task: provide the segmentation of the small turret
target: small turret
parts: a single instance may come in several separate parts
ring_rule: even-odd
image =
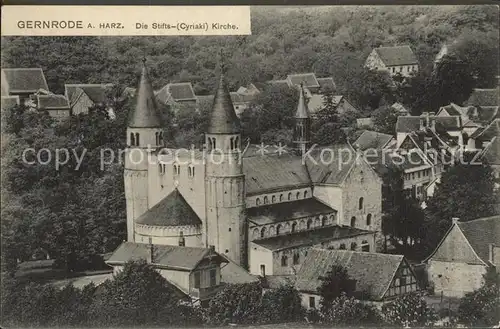
[[[301,83],[299,90],[299,99],[296,113],[295,114],[294,144],[301,155],[306,153],[310,143],[310,116],[308,108],[303,84]]]

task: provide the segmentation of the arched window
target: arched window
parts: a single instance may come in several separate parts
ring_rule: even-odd
[[[283,255],[281,259],[281,266],[284,267],[288,266],[288,257],[285,255]]]
[[[276,228],[276,235],[280,235],[282,226],[280,225],[282,224],[278,224]]]
[[[311,229],[312,225],[312,219],[308,219],[307,224],[307,229]]]
[[[314,221],[314,227],[320,227],[321,225],[321,221],[319,217],[316,217]]]
[[[189,165],[188,168],[188,176],[191,178],[193,178],[195,174],[195,167],[193,165]]]
[[[306,191],[304,191],[304,198],[307,198],[308,192]]]
[[[340,243],[339,249],[342,250],[346,250],[346,246],[343,242],[341,245]]]
[[[234,139],[232,136],[230,139],[230,149],[233,150],[234,148]]]
[[[365,252],[369,252],[370,250],[370,246],[367,240],[363,240],[361,246],[361,251]]]
[[[280,196],[279,201],[282,202],[283,200],[283,194],[280,194]]]
[[[163,132],[160,132],[158,136],[159,136],[158,139],[158,145],[163,145]]]
[[[269,200],[268,202],[268,198],[266,195],[264,198],[264,204],[268,204]]]
[[[367,215],[366,220],[366,224],[367,226],[371,225],[372,214],[371,213]]]
[[[359,199],[359,210],[362,210],[363,209],[363,205],[364,199],[365,198],[361,197]]]
[[[291,200],[292,198],[292,193],[290,193],[292,192],[288,193],[288,200]]]
[[[264,238],[266,234],[266,229],[264,226],[261,230],[260,235],[261,238]]]
[[[162,164],[160,163],[158,163],[158,168],[160,176],[161,175],[163,175]]]
[[[155,142],[157,146],[159,143],[159,133],[157,132],[155,132]]]
[[[140,144],[140,137],[139,133],[135,133],[135,140],[136,146],[139,146]]]
[[[297,224],[298,223],[294,222],[291,227],[291,231],[292,233],[296,231],[297,228]]]
[[[256,227],[253,231],[253,236],[254,238],[258,238],[259,235],[259,231]]]
[[[234,148],[237,149],[239,148],[239,137],[236,137],[235,140],[234,144]]]
[[[351,219],[351,224],[350,222],[351,226],[351,227],[355,227],[356,223],[356,218],[354,215]]]
[[[173,167],[174,175],[179,175],[180,171],[180,166],[176,164],[174,164]]]
[[[322,227],[326,225],[327,217],[323,216],[321,219],[321,225]]]
[[[331,215],[330,216],[330,221],[332,225],[335,224],[335,215],[333,214]]]
[[[135,146],[136,145],[135,141],[135,137],[134,133],[130,133],[130,144],[131,146]]]
[[[272,203],[275,203],[276,201],[276,196],[273,195],[272,198]]]
[[[260,198],[256,198],[256,206],[259,206],[261,203]]]
[[[297,200],[300,199],[300,192],[297,192],[296,194],[296,198]]]
[[[293,263],[294,265],[298,265],[300,262],[300,255],[299,253],[295,253],[293,256]]]
[[[358,245],[354,242],[352,242],[350,246],[350,249],[354,251],[356,250],[357,246]]]

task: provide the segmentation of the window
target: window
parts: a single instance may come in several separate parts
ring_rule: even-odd
[[[355,251],[357,247],[357,244],[354,242],[352,242],[350,246],[350,249],[353,251]]]
[[[298,265],[300,262],[300,257],[299,253],[295,253],[293,257],[293,263],[294,265]]]
[[[326,225],[327,218],[326,217],[322,217],[321,220],[321,225],[322,227]]]
[[[372,214],[369,213],[366,218],[366,224],[367,226],[371,225]]]
[[[296,194],[296,198],[297,200],[300,199],[300,192],[297,192]]]
[[[351,223],[350,221],[351,227],[355,227],[356,223],[356,218],[354,215],[351,219]]]
[[[311,308],[315,308],[315,298],[314,296],[310,296],[309,299],[309,307]]]
[[[234,139],[232,136],[230,139],[230,149],[233,150],[234,148]]]
[[[276,228],[276,235],[280,235],[281,228],[282,228],[281,224],[278,224]]]
[[[264,238],[266,234],[266,229],[264,226],[261,230],[260,235],[261,238]]]
[[[291,200],[292,196],[292,195],[291,191],[289,194],[288,192],[288,200]]]
[[[260,267],[260,275],[263,277],[265,277],[265,265],[261,264]]]
[[[369,252],[370,251],[370,247],[368,243],[368,241],[364,240],[362,242],[361,251],[365,252]]]
[[[163,143],[163,132],[160,132],[158,136],[158,145],[162,145]]]
[[[297,225],[297,224],[298,223],[294,222],[291,227],[291,231],[292,233],[296,231]]]
[[[417,173],[419,179],[420,177],[421,179],[421,172],[420,171]]]
[[[259,231],[256,227],[253,232],[253,236],[254,238],[258,238],[259,234]]]
[[[185,239],[183,235],[183,231],[180,231],[179,238],[179,246],[185,246]]]
[[[216,277],[216,269],[211,269],[210,272],[210,284],[211,288],[212,286],[216,286],[217,282]]]
[[[280,194],[280,196],[279,201],[282,202],[283,200],[283,194]]]
[[[235,140],[234,144],[234,148],[237,149],[239,148],[239,137],[236,137]]]
[[[283,255],[281,259],[281,266],[284,267],[288,266],[288,257],[285,255]]]
[[[135,141],[135,137],[134,133],[130,133],[130,144],[131,146],[135,146],[136,145]]]
[[[340,243],[339,249],[342,250],[346,250],[346,246],[343,242],[341,245]]]
[[[180,166],[176,164],[173,165],[174,175],[179,175],[180,173]]]
[[[200,272],[196,271],[198,272],[194,272],[194,288],[200,288],[201,279],[201,275]]]
[[[188,170],[188,176],[189,178],[193,178],[195,174],[195,167],[193,165],[189,165]]]
[[[272,203],[275,203],[276,201],[276,196],[273,195],[272,198]]]
[[[256,206],[259,206],[261,203],[260,198],[256,198]]]
[[[269,200],[268,202],[268,198],[266,195],[264,198],[264,204],[268,204]]]
[[[306,191],[304,191],[304,198],[307,198],[308,192]]]
[[[312,225],[312,219],[308,219],[307,224],[307,229],[311,229]]]
[[[359,199],[359,210],[362,210],[363,209],[363,205],[364,199],[365,198],[361,197]]]
[[[139,147],[140,143],[139,133],[135,133],[135,141],[137,147],[138,145]]]
[[[155,140],[157,146],[159,143],[159,134],[157,131],[155,134]]]

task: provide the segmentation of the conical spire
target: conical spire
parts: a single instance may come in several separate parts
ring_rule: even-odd
[[[143,62],[142,72],[137,94],[137,101],[135,110],[132,111],[129,122],[129,127],[136,128],[154,128],[161,127],[161,120],[157,108],[154,92],[150,81],[146,64],[146,60],[144,57]]]
[[[295,116],[295,118],[301,119],[305,119],[309,118],[309,113],[308,108],[305,97],[303,83],[301,83],[299,89],[299,99],[297,109]]]
[[[213,134],[234,134],[240,132],[240,123],[238,118],[236,115],[229,91],[228,90],[225,81],[225,67],[222,61],[222,55],[221,53],[220,74],[219,83],[214,98],[214,103],[213,103],[208,133]]]

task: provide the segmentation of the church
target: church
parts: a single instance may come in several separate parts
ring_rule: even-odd
[[[127,211],[127,240],[132,243],[207,248],[214,248],[216,252],[258,276],[293,274],[304,260],[310,247],[374,252],[382,249],[383,239],[381,225],[382,181],[361,155],[349,145],[311,148],[311,121],[303,86],[298,86],[299,98],[295,117],[294,148],[281,152],[255,152],[255,145],[242,145],[240,123],[235,111],[222,69],[214,98],[203,149],[173,149],[164,147],[163,130],[147,68],[144,62],[134,110],[131,114],[127,130],[124,177]]]

